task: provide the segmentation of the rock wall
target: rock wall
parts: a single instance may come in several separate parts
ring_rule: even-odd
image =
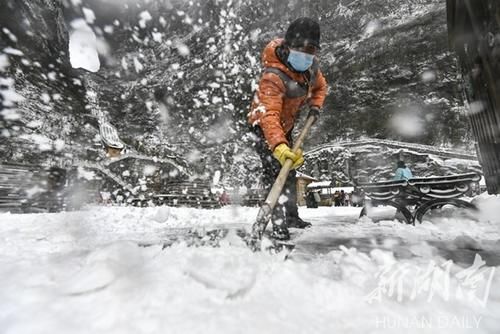
[[[394,0],[389,3],[380,0],[284,1],[272,0],[200,1],[28,0],[6,0],[1,3],[2,48],[10,63],[3,75],[15,81],[15,91],[25,99],[17,103],[18,119],[0,120],[10,135],[5,155],[12,159],[37,158],[41,146],[46,154],[64,157],[96,150],[99,146],[94,120],[90,119],[86,94],[90,87],[95,91],[100,108],[106,112],[124,142],[134,150],[150,155],[180,155],[187,158],[201,176],[210,177],[218,170],[231,182],[242,182],[250,174],[252,183],[258,171],[258,159],[247,151],[245,118],[260,70],[260,52],[268,40],[283,35],[290,20],[305,14],[320,20],[322,29],[322,48],[320,56],[323,70],[331,87],[324,113],[307,141],[306,148],[334,140],[372,137],[419,142],[434,145],[469,145],[470,138],[458,87],[454,57],[448,52],[444,2],[432,0]],[[96,73],[70,69],[68,52],[68,34],[75,19],[84,20],[97,36],[101,69]],[[20,149],[26,144],[33,149]],[[242,160],[245,168],[239,168]]]
[[[2,127],[2,136],[8,140],[2,140],[2,157],[8,161],[14,161],[36,163],[50,159],[70,160],[74,154],[81,155],[84,151],[88,136],[84,127],[85,109],[85,91],[78,75],[71,67],[69,59],[67,27],[64,20],[62,2],[55,0],[39,0],[27,1],[3,0],[0,6],[0,53],[9,63],[2,74],[7,81],[11,83],[3,92],[2,115],[0,119]],[[9,101],[9,97],[15,98]]]

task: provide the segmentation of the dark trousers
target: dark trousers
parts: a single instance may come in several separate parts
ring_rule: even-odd
[[[251,128],[253,135],[252,145],[259,156],[261,160],[263,170],[262,183],[267,193],[269,193],[281,169],[281,165],[278,160],[273,157],[272,153],[267,144],[261,128],[256,126]],[[292,169],[289,173],[282,191],[281,195],[286,196],[287,200],[283,203],[282,199],[279,200],[272,213],[272,222],[277,225],[284,224],[293,219],[297,220],[298,218],[297,196],[296,189],[296,171]],[[291,130],[290,133],[286,136],[291,146],[292,145]]]

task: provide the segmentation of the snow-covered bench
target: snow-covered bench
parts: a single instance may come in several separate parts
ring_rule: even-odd
[[[416,221],[421,222],[423,217],[429,210],[442,207],[445,205],[452,205],[460,208],[477,209],[474,205],[460,198],[465,196],[471,189],[471,184],[479,182],[481,176],[476,173],[469,173],[465,174],[460,174],[436,177],[414,178],[408,180],[386,181],[382,182],[358,184],[356,188],[364,193],[366,201],[359,217],[367,215],[369,208],[383,205],[395,207],[404,217],[408,224],[415,224]]]
[[[213,208],[219,208],[220,204],[216,194],[212,193],[210,184],[204,180],[196,180],[192,181],[182,181],[170,182],[163,188],[161,192],[142,199],[137,198],[131,200],[131,205],[142,206],[149,206],[150,204],[159,205],[164,205],[178,207]]]

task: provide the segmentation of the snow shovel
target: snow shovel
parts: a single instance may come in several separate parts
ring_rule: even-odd
[[[281,169],[279,174],[270,191],[264,203],[260,208],[257,219],[252,228],[252,237],[254,241],[261,239],[264,232],[271,217],[272,212],[279,198],[293,163],[292,159],[287,159]],[[300,149],[309,130],[316,120],[316,117],[311,115],[307,119],[304,127],[295,142],[292,149],[295,152]]]

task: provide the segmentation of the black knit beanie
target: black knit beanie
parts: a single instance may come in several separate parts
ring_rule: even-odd
[[[285,41],[289,47],[302,47],[310,45],[320,48],[320,28],[319,24],[315,21],[309,18],[299,18],[290,24],[287,30],[285,37]]]

